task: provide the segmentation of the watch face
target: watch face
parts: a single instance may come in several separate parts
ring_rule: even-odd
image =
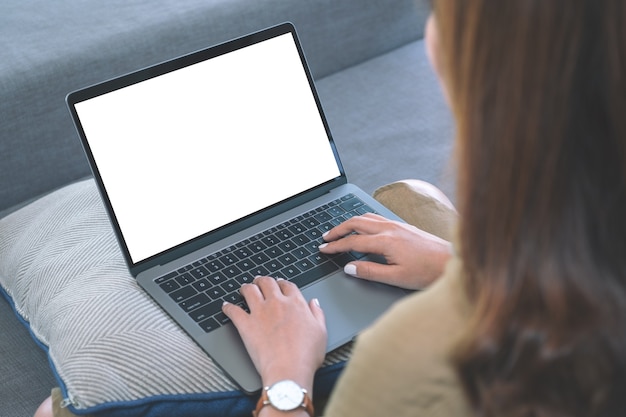
[[[267,392],[269,402],[277,409],[283,411],[288,411],[293,410],[301,406],[304,400],[304,393],[301,387],[294,382],[289,380],[281,381],[271,386]]]

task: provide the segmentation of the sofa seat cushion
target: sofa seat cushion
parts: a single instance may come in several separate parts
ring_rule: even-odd
[[[90,179],[67,186],[44,197],[0,220],[0,283],[4,294],[45,351],[71,411],[78,414],[95,413],[110,416],[222,416],[249,415],[256,399],[241,393],[212,361],[138,286],[127,269],[94,182]],[[350,353],[350,345],[329,354],[316,379],[316,390],[322,396],[328,393]]]

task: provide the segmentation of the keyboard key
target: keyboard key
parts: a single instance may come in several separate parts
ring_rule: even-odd
[[[222,288],[228,293],[239,290],[240,286],[235,279],[231,279],[222,284],[221,285]]]
[[[209,273],[207,269],[201,266],[195,269],[191,270],[190,273],[195,279],[200,279],[206,277]]]
[[[284,252],[282,249],[277,246],[274,246],[264,251],[263,253],[267,255],[269,260],[270,259],[275,258],[283,254]]]
[[[187,265],[183,267],[178,269],[177,271],[179,274],[183,274],[184,273],[193,267],[190,266],[192,265]]]
[[[222,269],[224,266],[222,263],[217,260],[213,260],[206,263],[205,266],[208,270],[212,272],[216,272]]]
[[[305,271],[312,268],[314,265],[310,260],[306,259],[302,259],[297,262],[296,262],[295,266],[302,271]]]
[[[343,216],[346,220],[352,218],[352,217],[356,217],[358,214],[354,212],[348,212],[343,215]]]
[[[211,299],[215,300],[219,299],[228,293],[220,286],[215,286],[206,291],[206,293]]]
[[[346,212],[340,207],[331,207],[328,211],[333,217],[337,217],[342,215]]]
[[[155,282],[158,284],[160,284],[171,279],[178,275],[179,274],[175,271],[170,273],[156,279]]]
[[[236,264],[237,268],[238,268],[242,271],[246,271],[251,269],[255,267],[256,265],[253,261],[249,259],[245,259]]]
[[[267,248],[267,246],[261,242],[259,241],[255,241],[248,246],[252,253],[256,253],[261,251]]]
[[[280,242],[277,246],[285,252],[288,252],[296,248],[296,246],[292,241],[288,240],[289,241]]]
[[[233,293],[228,294],[222,298],[225,300],[233,304],[236,304],[243,301],[243,297],[239,292],[235,292]]]
[[[209,281],[215,285],[216,284],[220,284],[228,279],[225,274],[221,273],[216,273],[212,274],[208,277]]]
[[[180,286],[174,279],[173,279],[169,279],[171,280],[161,283],[160,286],[161,288],[168,293],[169,293],[181,287]]]
[[[319,221],[312,217],[304,220],[302,223],[309,228],[312,228],[317,226],[321,223]]]
[[[204,306],[189,313],[189,315],[194,321],[199,322],[208,318],[212,316],[221,311],[222,306],[224,302],[221,300],[217,300],[205,305]]]
[[[340,205],[343,209],[347,211],[351,211],[356,209],[364,205],[364,203],[360,200],[356,198],[353,198],[349,200],[344,202]]]
[[[349,253],[343,253],[336,256],[332,257],[332,261],[339,266],[343,268],[346,264],[355,260],[357,259]]]
[[[307,285],[339,269],[331,262],[327,262],[313,268],[312,268],[291,280],[293,282],[300,288],[302,288]]]
[[[335,226],[329,221],[326,222],[322,224],[318,227],[322,232],[326,232],[332,229]]]
[[[219,312],[221,313],[216,314],[214,318],[220,325],[224,325],[230,322],[230,320],[223,312]]]
[[[317,265],[321,264],[330,260],[330,258],[329,257],[325,255],[320,253],[316,253],[308,257],[308,260],[315,265]]]
[[[203,293],[200,293],[195,296],[188,299],[179,303],[180,306],[187,312],[194,310],[210,302],[211,301],[208,296]]]
[[[343,216],[339,216],[329,221],[330,224],[334,226],[337,226],[342,223],[346,220]]]
[[[270,257],[268,256],[264,253],[257,253],[251,258],[257,265],[261,265],[270,260]]]
[[[295,262],[296,260],[295,256],[294,256],[290,254],[286,254],[279,257],[278,256],[278,260],[284,265],[289,265]]]
[[[315,219],[322,223],[329,221],[333,216],[329,213],[326,211],[324,211],[320,213],[315,215]]]
[[[225,266],[232,265],[239,261],[239,259],[233,254],[226,254],[219,259]]]
[[[170,297],[176,302],[180,302],[197,294],[197,291],[190,285],[188,286],[187,286],[170,293]]]
[[[322,235],[322,233],[320,230],[316,229],[312,229],[305,232],[305,235],[311,239],[312,240],[320,240]]]
[[[294,236],[294,233],[287,229],[280,229],[276,234],[276,236],[282,240],[285,240],[290,238]]]
[[[207,333],[216,329],[220,327],[220,325],[215,319],[211,318],[209,318],[209,319],[199,323],[200,327]]]
[[[188,273],[183,273],[185,274],[180,275],[174,279],[182,286],[184,286],[189,284],[195,281],[195,280],[192,275]]]
[[[310,255],[312,253],[307,250],[308,249],[302,248],[298,248],[293,251],[290,253],[298,259],[302,259]],[[317,250],[317,246],[319,246],[320,245],[316,245],[316,252]]]
[[[269,275],[273,275],[275,273],[284,266],[277,260],[271,260],[269,261],[263,265],[267,270]]]
[[[246,283],[252,283],[252,280],[253,282],[255,276],[261,275],[265,275],[268,273],[267,272],[259,274],[255,274],[245,273],[235,278],[236,281],[241,285],[245,284]]]
[[[356,210],[357,213],[361,215],[368,213],[376,213],[376,211],[372,208],[366,205],[364,205]]]
[[[322,242],[321,240],[319,241],[312,241],[303,246],[303,249],[307,250],[310,253],[314,253],[312,254],[319,253],[319,246]]]
[[[193,287],[199,292],[203,292],[210,288],[212,286],[208,279],[204,278],[202,279],[197,281],[192,284]]]
[[[293,238],[292,240],[295,244],[296,246],[300,246],[304,245],[309,242],[310,242],[311,239],[303,233]]]
[[[306,229],[302,224],[298,222],[299,223],[289,226],[289,230],[291,231],[296,235],[304,232]]]
[[[263,243],[268,247],[270,247],[278,243],[279,243],[280,240],[275,236],[274,235],[270,235],[263,238],[262,239],[262,243]]]
[[[224,269],[223,272],[228,278],[232,278],[236,276],[241,274],[242,272],[237,266],[233,265]]]
[[[240,259],[244,260],[253,254],[253,252],[249,249],[246,247],[242,248],[241,248],[235,251],[235,255]]]
[[[281,277],[290,280],[301,272],[297,267],[293,266],[289,266],[284,268],[280,271]]]
[[[251,277],[261,276],[265,276],[269,274],[269,273],[268,269],[261,265],[249,270],[248,272],[253,276]]]

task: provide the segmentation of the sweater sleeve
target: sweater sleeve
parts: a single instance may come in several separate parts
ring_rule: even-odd
[[[461,285],[460,261],[454,257],[448,264],[443,276],[426,290],[414,294],[396,304],[380,320],[358,337],[352,358],[337,384],[324,413],[325,417],[378,416],[466,416],[470,415],[457,375],[450,361],[450,355],[465,326],[469,307]]]

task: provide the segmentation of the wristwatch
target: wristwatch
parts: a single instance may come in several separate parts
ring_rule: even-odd
[[[280,411],[286,412],[294,410],[301,407],[308,413],[310,417],[314,417],[314,410],[312,401],[306,390],[302,388],[295,382],[291,380],[282,380],[264,388],[262,391],[261,396],[257,404],[255,411],[252,412],[253,417],[257,417],[262,408],[269,405]]]

